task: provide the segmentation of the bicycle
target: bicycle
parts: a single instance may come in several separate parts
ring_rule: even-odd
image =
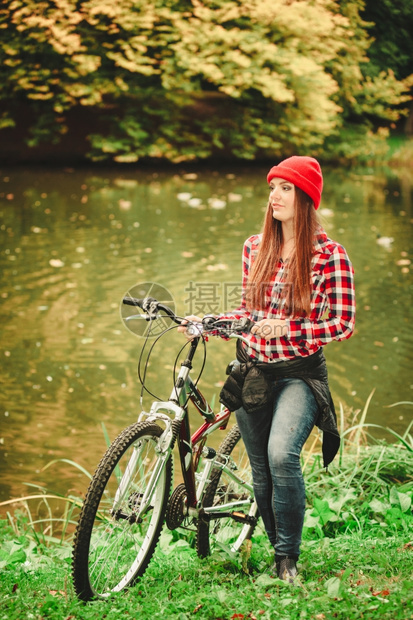
[[[222,406],[216,414],[197,386],[205,363],[196,382],[190,375],[194,357],[200,343],[208,333],[242,339],[248,327],[245,320],[227,320],[205,317],[200,324],[190,324],[193,337],[181,350],[188,346],[189,350],[173,383],[173,388],[167,401],[154,401],[148,412],[142,411],[137,421],[122,431],[104,454],[90,482],[81,510],[75,533],[72,560],[72,573],[75,592],[82,601],[108,597],[134,585],[146,570],[158,543],[164,523],[171,531],[181,527],[196,531],[196,549],[199,557],[206,557],[216,548],[226,544],[234,554],[251,537],[259,516],[253,493],[249,462],[237,425],[231,428],[217,450],[207,446],[207,439],[218,430],[226,430],[232,412]],[[138,299],[126,297],[122,303],[141,308],[145,314],[132,315],[129,319],[142,318],[151,322],[168,317],[178,326],[183,320],[169,307],[152,298]],[[173,451],[177,442],[183,480],[173,489]],[[188,411],[190,401],[204,420],[201,425],[191,436]],[[145,379],[138,371],[144,389]]]

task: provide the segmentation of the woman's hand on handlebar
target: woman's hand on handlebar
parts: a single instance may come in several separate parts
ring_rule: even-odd
[[[189,324],[202,324],[202,318],[194,315],[190,315],[185,317],[181,324],[177,329],[179,332],[183,333],[188,340],[191,340],[201,335],[201,332],[197,334],[195,326],[194,327],[194,333],[188,333],[187,328]]]
[[[276,338],[280,338],[284,336],[288,337],[288,327],[286,321],[283,319],[270,319],[266,318],[259,321],[255,323],[251,330],[252,334],[260,338],[263,338],[268,340]]]

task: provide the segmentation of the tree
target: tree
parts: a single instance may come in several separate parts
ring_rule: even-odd
[[[412,37],[413,27],[413,3],[402,0],[366,0],[362,16],[369,22],[368,31],[373,40],[369,50],[369,62],[362,70],[368,75],[376,76],[384,69],[391,69],[398,80],[404,80],[413,86],[413,41]],[[413,106],[411,102],[409,118],[404,127],[407,133],[413,134]]]
[[[99,122],[96,129],[89,132],[91,158],[131,161],[149,157],[179,161],[223,155],[250,159],[304,152],[351,158],[363,156],[367,135],[371,138],[366,151],[383,132],[380,126],[398,118],[400,111],[394,109],[407,99],[407,85],[388,72],[364,79],[361,69],[369,43],[365,24],[359,14],[364,4],[358,0],[343,2],[332,0],[170,0],[123,0],[119,3],[108,0],[6,0],[0,11],[0,66],[2,85],[3,127],[19,124],[16,103],[29,103],[33,116],[29,143],[34,146],[41,140],[57,139],[69,129],[68,119],[81,109],[90,109]],[[349,143],[346,133],[358,137]]]
[[[413,4],[404,0],[366,0],[364,8],[361,13],[362,17],[369,23],[368,32],[373,39],[372,43],[369,48],[369,65],[364,69],[372,75],[376,75],[385,68],[391,68],[394,72],[395,76],[400,80],[410,76],[413,72]]]

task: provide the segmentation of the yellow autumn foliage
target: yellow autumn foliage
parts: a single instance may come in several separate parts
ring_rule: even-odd
[[[114,0],[5,0],[0,9],[0,64],[3,106],[11,107],[3,126],[20,122],[13,115],[13,101],[25,99],[37,108],[32,143],[53,134],[53,118],[61,134],[64,114],[76,107],[95,107],[107,131],[104,136],[91,134],[92,157],[98,160],[113,155],[117,161],[135,161],[142,157],[164,157],[174,161],[192,160],[220,153],[250,159],[259,156],[280,156],[303,151],[322,152],[329,140],[333,147],[342,140],[348,119],[357,124],[356,136],[372,134],[371,117],[377,118],[376,137],[381,140],[380,126],[396,120],[401,114],[400,104],[409,100],[409,84],[398,81],[389,70],[374,78],[364,78],[362,68],[367,58],[369,40],[365,25],[359,14],[360,0],[341,3],[337,0],[178,0],[174,1]],[[349,148],[340,150],[351,158]],[[355,146],[353,150],[359,157],[360,148]]]

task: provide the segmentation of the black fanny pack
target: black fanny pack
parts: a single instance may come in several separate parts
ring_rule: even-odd
[[[228,377],[220,393],[220,402],[233,411],[243,407],[248,414],[264,413],[272,404],[272,384],[275,379],[283,377],[292,377],[322,380],[326,380],[327,374],[324,355],[322,349],[307,357],[298,357],[273,363],[259,363],[249,357],[240,341],[237,341],[237,359],[240,364],[234,364]]]

